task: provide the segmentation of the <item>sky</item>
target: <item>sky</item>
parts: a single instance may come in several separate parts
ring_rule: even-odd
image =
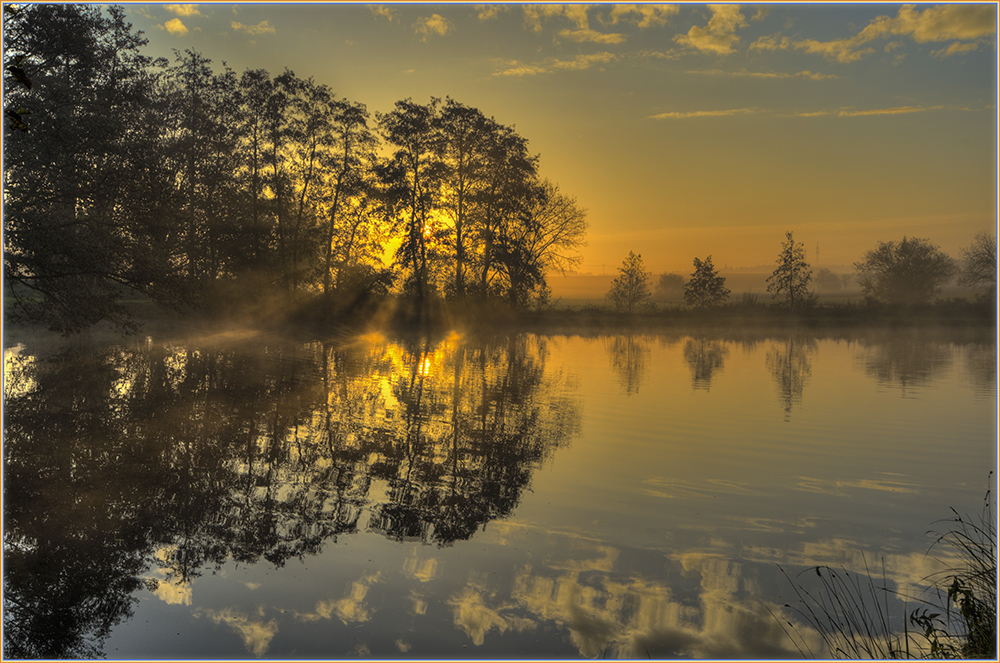
[[[365,104],[371,113],[391,111],[395,102],[409,97],[420,103],[449,96],[517,129],[540,159],[540,172],[587,210],[590,227],[580,272],[613,273],[630,250],[641,254],[647,270],[691,272],[693,258],[711,256],[716,267],[773,265],[788,230],[805,246],[812,265],[849,266],[881,241],[923,236],[956,258],[977,232],[997,229],[997,4],[588,4],[440,4],[256,3],[252,4],[126,4],[127,19],[149,39],[146,54],[173,58],[172,49],[198,51],[220,69],[224,61],[237,72],[260,67],[276,75],[287,69],[330,86],[338,97]]]

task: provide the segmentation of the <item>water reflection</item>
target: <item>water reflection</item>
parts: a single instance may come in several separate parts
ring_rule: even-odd
[[[537,466],[579,428],[579,406],[559,373],[545,371],[545,341],[516,335],[501,341],[461,342],[456,338],[399,345],[375,338],[347,345],[265,343],[240,346],[147,345],[96,350],[76,349],[42,359],[8,352],[5,373],[5,656],[21,658],[97,657],[112,626],[132,615],[132,594],[144,585],[171,603],[189,604],[191,580],[229,560],[244,564],[265,560],[280,568],[288,560],[314,554],[339,536],[365,529],[390,537],[445,545],[468,538],[490,521],[512,513]],[[241,633],[253,653],[265,651],[274,628],[256,616],[222,611],[204,615]],[[372,579],[363,579],[346,598],[317,606],[317,616],[363,621],[365,588]]]
[[[694,389],[710,390],[712,375],[721,370],[725,359],[729,353],[729,348],[724,342],[701,337],[696,339],[687,339],[684,344],[683,353],[685,359],[689,365],[692,375],[692,384]]]
[[[604,337],[605,357],[587,339],[517,335],[491,339],[417,338],[394,342],[377,335],[336,343],[292,343],[262,338],[73,349],[45,356],[19,345],[5,351],[5,655],[9,657],[99,657],[104,648],[130,643],[143,655],[177,659],[176,650],[152,651],[139,622],[159,610],[184,620],[194,654],[328,658],[336,656],[503,657],[528,653],[545,657],[770,658],[799,656],[771,613],[797,621],[778,598],[790,588],[776,565],[797,570],[821,563],[863,572],[865,563],[885,559],[888,581],[900,592],[917,595],[933,571],[923,540],[909,542],[907,530],[923,532],[969,463],[990,456],[993,409],[969,401],[968,392],[995,393],[995,346],[987,341],[866,337],[846,343],[803,337],[702,338],[680,334]],[[887,429],[909,445],[934,417],[957,409],[964,424],[944,452],[932,431],[901,455]],[[902,403],[890,390],[934,397],[893,415],[885,407]],[[798,624],[799,635],[819,654],[814,633]],[[780,423],[801,408],[803,424],[793,429]],[[962,369],[947,391],[927,389]],[[873,424],[884,424],[880,439],[863,436]],[[583,398],[588,399],[588,428],[582,426]],[[679,405],[664,414],[665,396]]]
[[[643,338],[629,333],[612,336],[606,339],[606,346],[612,369],[615,373],[622,388],[626,395],[637,394],[643,381],[647,363],[650,353],[649,343]]]
[[[953,348],[949,344],[933,339],[922,338],[918,336],[895,334],[884,338],[862,341],[859,359],[867,373],[881,385],[901,387],[903,397],[910,395],[913,388],[927,385],[953,364]]]
[[[785,413],[785,420],[789,421],[791,412],[794,406],[801,404],[804,388],[811,375],[811,356],[816,350],[817,345],[815,339],[807,338],[788,337],[784,342],[776,342],[766,355],[766,364],[778,389],[779,397]]]

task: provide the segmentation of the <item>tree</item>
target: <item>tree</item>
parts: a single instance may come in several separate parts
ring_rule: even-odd
[[[557,185],[547,180],[536,184],[527,203],[524,215],[515,223],[506,224],[500,237],[497,258],[498,267],[506,275],[508,284],[508,299],[513,307],[525,307],[531,293],[537,290],[541,296],[547,287],[545,275],[549,271],[558,271],[565,274],[566,270],[579,264],[582,259],[575,251],[584,244],[587,227],[586,211],[578,207],[575,199],[560,192]]]
[[[33,85],[4,85],[4,108],[31,108],[30,131],[8,136],[4,143],[4,277],[14,318],[42,322],[69,334],[104,319],[129,328],[131,316],[121,301],[130,290],[166,301],[176,301],[170,267],[157,240],[157,191],[163,187],[154,166],[157,132],[148,130],[157,79],[151,69],[156,63],[138,52],[147,41],[124,20],[124,11],[114,6],[105,11],[95,6],[35,4],[4,12],[5,61],[18,61]]]
[[[831,270],[827,268],[822,268],[816,273],[815,282],[818,288],[825,291],[843,290],[844,285],[841,277],[836,274]]]
[[[666,273],[659,276],[653,295],[654,300],[666,302],[675,302],[682,301],[684,296],[684,289],[685,281],[682,275],[674,273]]]
[[[786,298],[789,308],[795,308],[796,304],[800,305],[808,301],[810,294],[807,288],[811,278],[811,271],[808,264],[805,260],[805,249],[803,244],[794,242],[792,232],[786,232],[786,240],[782,245],[782,249],[777,259],[777,267],[767,279],[768,284],[767,291],[773,293],[773,299]]]
[[[650,273],[645,271],[641,255],[630,252],[619,269],[620,275],[613,281],[611,289],[607,296],[616,310],[632,313],[640,307],[648,302],[651,296],[648,284]]]
[[[396,102],[394,111],[376,115],[380,132],[387,142],[397,148],[389,161],[380,168],[381,175],[387,187],[394,191],[400,203],[397,209],[398,218],[404,223],[404,238],[397,252],[398,261],[409,270],[417,300],[421,304],[427,299],[430,272],[429,267],[429,245],[437,229],[432,212],[436,202],[442,166],[436,156],[435,119],[438,113],[439,99],[433,97],[427,105],[418,104],[409,99]]]
[[[716,305],[728,298],[730,292],[725,286],[725,277],[719,276],[712,263],[711,255],[704,262],[695,257],[693,262],[695,269],[689,281],[684,287],[684,298],[686,303],[693,306],[706,307]]]
[[[957,263],[926,239],[904,237],[901,241],[879,242],[875,249],[867,252],[862,260],[854,264],[862,290],[870,300],[895,304],[912,305],[928,301],[957,271]]]
[[[978,232],[970,246],[961,250],[962,262],[962,271],[959,282],[964,285],[987,288],[987,298],[991,300],[995,299],[997,290],[997,243],[996,236],[988,232]]]

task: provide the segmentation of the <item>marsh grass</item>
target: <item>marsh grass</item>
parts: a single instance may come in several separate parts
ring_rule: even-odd
[[[952,523],[945,533],[928,532],[935,537],[928,553],[940,552],[953,562],[950,566],[926,579],[930,588],[922,597],[904,596],[888,586],[883,562],[880,579],[872,574],[865,559],[865,574],[853,574],[845,569],[820,566],[807,568],[794,580],[779,566],[790,582],[799,600],[797,606],[786,604],[817,632],[826,650],[824,656],[849,659],[908,659],[917,658],[950,659],[963,658],[996,660],[997,534],[994,497],[988,489],[982,512],[975,520],[962,516],[952,508],[954,517],[939,522]],[[783,627],[788,624],[792,630],[784,630],[803,656],[817,657],[793,624],[774,615]],[[894,615],[890,611],[890,598],[904,602],[903,614]],[[804,575],[814,573],[820,581],[805,582]],[[907,605],[917,605],[911,612]]]

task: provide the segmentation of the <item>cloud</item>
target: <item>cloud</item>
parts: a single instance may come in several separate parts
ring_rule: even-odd
[[[558,70],[582,70],[616,61],[619,57],[609,52],[602,52],[586,55],[579,55],[572,59],[566,60],[551,58],[537,64],[521,64],[516,61],[504,62],[506,68],[493,74],[495,76],[521,77],[552,73]]]
[[[474,9],[478,11],[477,17],[480,22],[483,22],[497,18],[500,13],[509,11],[507,5],[474,5]]]
[[[391,22],[395,19],[395,12],[392,8],[382,5],[374,5],[369,7],[372,13],[376,17],[380,17],[385,18]]]
[[[713,13],[707,27],[692,26],[688,33],[675,35],[674,41],[682,45],[696,50],[723,55],[733,53],[735,44],[741,40],[735,33],[736,28],[748,25],[738,5],[707,5]]]
[[[220,611],[206,610],[206,615],[213,621],[217,623],[225,623],[237,632],[243,640],[246,648],[255,656],[260,657],[264,655],[269,647],[270,642],[276,634],[278,629],[277,623],[273,619],[266,623],[261,620],[253,620],[250,615],[237,612],[229,607]],[[259,616],[263,618],[263,612],[261,608]]]
[[[996,11],[994,5],[953,5],[930,6],[922,11],[911,5],[902,6],[895,17],[881,16],[871,22],[855,36],[825,42],[812,39],[793,41],[786,37],[769,36],[760,38],[750,46],[750,50],[768,51],[793,49],[815,54],[843,63],[854,62],[877,51],[874,47],[864,46],[877,39],[907,36],[919,43],[959,40],[947,48],[932,52],[934,57],[942,57],[976,50],[980,40],[996,32]],[[899,42],[891,42],[885,47],[887,52],[899,46]],[[973,40],[971,44],[961,42]]]
[[[523,8],[525,24],[534,32],[541,32],[543,20],[550,18],[565,17],[577,26],[581,31],[589,28],[587,12],[591,5],[579,4],[560,5],[544,4],[542,5],[524,5]]]
[[[761,112],[757,109],[751,108],[738,109],[707,111],[673,112],[663,113],[651,116],[647,119],[682,119],[698,117],[719,117],[750,114]]]
[[[426,42],[432,35],[445,36],[454,30],[453,24],[443,17],[437,14],[431,16],[418,19],[414,26],[416,33],[422,35],[421,40]]]
[[[725,71],[718,69],[710,70],[693,70],[684,72],[688,74],[730,77],[741,77],[771,79],[799,79],[818,80],[838,79],[838,75],[824,74],[811,72],[807,70],[795,73],[777,72],[754,72],[743,69],[736,71]]]
[[[982,40],[977,40],[977,41],[969,43],[956,42],[944,49],[934,51],[930,52],[933,57],[949,57],[949,56],[962,54],[978,50]]]
[[[627,4],[621,5],[613,5],[608,17],[611,24],[628,21],[636,21],[639,29],[644,29],[663,26],[667,23],[669,18],[679,12],[679,7],[675,5]]]
[[[924,112],[943,110],[964,111],[971,111],[968,107],[949,105],[935,105],[933,106],[906,106],[877,109],[865,109],[845,108],[829,110],[823,110],[795,113],[792,117],[820,117],[825,116],[848,117],[882,116],[889,115],[903,115]]]
[[[180,36],[188,33],[188,29],[179,18],[175,18],[166,22],[163,26],[170,34]]]
[[[590,29],[583,29],[579,30],[561,30],[558,34],[562,38],[577,42],[586,42],[608,44],[618,44],[623,42],[627,39],[623,34],[616,33],[603,34]]]
[[[252,35],[267,34],[271,34],[275,33],[275,28],[269,24],[269,20],[265,20],[253,26],[248,26],[236,21],[231,22],[231,26],[234,31],[241,32],[241,31]]]
[[[879,115],[897,115],[945,109],[945,106],[932,106],[928,107],[914,106],[905,106],[903,107],[898,107],[882,109],[858,110],[843,109],[837,112],[837,115],[841,117],[849,117]]]
[[[202,15],[197,8],[199,6],[195,4],[171,4],[165,6],[165,9],[170,12],[179,16],[200,16]]]
[[[888,35],[908,35],[919,43],[935,42],[955,40],[974,40],[994,34],[996,27],[996,5],[967,5],[949,4],[928,7],[922,12],[912,5],[905,5],[900,8],[896,17],[879,17],[867,26],[856,38],[867,41]]]

